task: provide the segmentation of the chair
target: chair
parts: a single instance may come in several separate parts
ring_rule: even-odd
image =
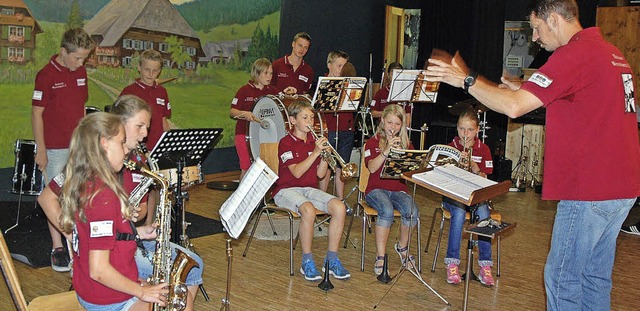
[[[371,217],[378,216],[377,210],[369,206],[366,202],[364,196],[368,183],[370,173],[365,164],[365,157],[362,155],[360,174],[358,184],[358,196],[357,201],[358,207],[362,213],[362,239],[361,262],[361,271],[364,271],[365,253],[367,226],[371,221]],[[419,218],[415,220],[417,225],[416,228],[416,245],[418,260],[418,271],[421,271],[420,230],[420,220]],[[400,211],[394,209],[394,217],[401,217]],[[366,143],[363,149],[366,150]],[[346,241],[345,246],[346,248]]]
[[[293,239],[293,219],[301,217],[299,214],[288,209],[279,207],[272,202],[268,202],[265,195],[263,207],[257,208],[255,214],[257,218],[254,223],[248,240],[245,249],[243,253],[243,257],[246,257],[262,214],[266,213],[273,229],[273,224],[269,212],[280,212],[287,214],[289,221],[289,248],[290,252],[289,260],[290,276],[294,276],[294,263],[293,252],[298,240],[298,235]],[[278,143],[260,143],[260,152],[261,158],[269,168],[273,170],[277,175],[279,166],[278,155]],[[316,216],[322,215],[326,215],[324,212],[316,209]],[[329,220],[325,218],[324,220],[315,225],[317,226]],[[275,229],[273,234],[277,234]]]
[[[78,301],[74,290],[50,295],[35,297],[28,306],[23,294],[17,274],[8,248],[4,238],[4,235],[0,233],[0,268],[8,289],[16,309],[20,311],[27,310],[84,310]]]
[[[428,251],[435,223],[437,213],[441,213],[440,225],[436,247],[431,272],[435,272],[438,254],[440,249],[441,242],[444,225],[445,220],[450,220],[451,216],[450,212],[444,208],[441,203],[440,207],[435,209],[433,215],[431,227],[425,248],[425,253],[428,253]],[[497,276],[500,277],[500,248],[501,238],[499,234],[497,237]],[[489,207],[491,211],[490,216],[493,220],[501,221],[501,214],[497,211],[493,209],[493,205],[491,201],[488,201]],[[470,217],[470,213],[468,211],[465,216],[465,220],[469,221]]]

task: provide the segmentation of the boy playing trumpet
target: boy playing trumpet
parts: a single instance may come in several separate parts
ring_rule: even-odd
[[[330,274],[339,279],[347,279],[351,276],[338,259],[337,253],[346,215],[346,206],[337,198],[316,188],[318,181],[327,172],[328,166],[327,162],[320,157],[322,151],[329,148],[326,137],[320,137],[317,141],[310,132],[314,124],[314,112],[311,104],[305,101],[295,101],[288,107],[289,121],[292,126],[291,132],[280,140],[278,148],[279,164],[279,176],[272,194],[275,202],[278,206],[289,209],[301,215],[299,230],[302,252],[302,263],[300,271],[309,282],[323,279],[316,267],[311,250],[316,208],[332,216],[328,232],[328,250],[325,260],[329,262]]]

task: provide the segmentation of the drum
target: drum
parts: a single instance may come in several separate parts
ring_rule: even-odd
[[[260,143],[277,143],[290,131],[289,116],[287,110],[288,106],[296,100],[311,101],[308,97],[303,95],[291,96],[279,96],[267,95],[259,99],[253,106],[252,113],[263,122],[249,122],[247,133],[247,142],[252,158],[257,159],[260,155]],[[314,132],[321,136],[326,136],[326,123],[322,114],[317,113],[314,122]]]
[[[95,112],[100,112],[102,111],[98,108],[93,106],[87,106],[86,105],[85,110],[86,115],[88,115]]]
[[[200,165],[185,167],[183,173],[182,184],[182,188],[187,188],[196,184],[200,184],[204,182],[204,177],[201,171]],[[176,167],[171,169],[160,170],[159,174],[166,178],[171,186],[176,186],[178,182],[178,176]]]
[[[37,167],[35,160],[36,146],[35,141],[18,139],[15,145],[15,161],[14,172],[12,180],[12,192],[17,194],[34,195],[39,195],[42,191],[44,187],[44,178],[41,171]]]

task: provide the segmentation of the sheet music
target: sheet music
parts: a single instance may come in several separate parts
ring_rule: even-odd
[[[236,191],[225,201],[221,207],[219,212],[223,226],[232,238],[237,239],[244,229],[252,212],[278,177],[259,157],[251,166],[245,175]]]
[[[472,173],[447,163],[447,165],[437,166],[432,170],[413,175],[413,178],[417,180],[433,186],[455,195],[468,201],[473,191],[488,187],[497,184],[496,182]]]
[[[461,155],[460,151],[454,147],[447,145],[437,144],[430,147],[429,150],[430,154],[428,160],[428,164],[435,166],[446,164],[458,163],[460,159]]]
[[[414,89],[415,82],[420,71],[418,70],[412,70],[394,69],[392,73],[392,81],[390,90],[388,98],[387,97],[388,101],[411,101]]]
[[[402,179],[401,173],[412,171],[423,168],[426,159],[428,154],[429,150],[412,150],[391,148],[389,154],[385,160],[381,174],[381,178]]]
[[[344,80],[342,86],[343,87],[341,99],[343,99],[339,105],[338,110],[343,111],[353,111],[357,110],[362,98],[367,81],[365,77],[343,77]]]

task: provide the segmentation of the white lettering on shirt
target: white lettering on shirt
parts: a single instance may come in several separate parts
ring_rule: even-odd
[[[156,98],[156,103],[157,105],[161,105],[164,106],[165,104],[165,100],[161,98]]]
[[[54,182],[58,185],[58,187],[62,188],[62,185],[63,187],[65,177],[63,173],[61,173],[53,178]]]
[[[538,72],[536,72],[527,80],[534,83],[541,87],[546,88],[550,86],[551,85],[553,81],[543,74]]]
[[[38,101],[42,100],[43,92],[41,91],[34,90],[33,97],[32,99],[34,100],[38,100]]]
[[[113,236],[113,222],[112,220],[108,220],[106,221],[102,221],[90,222],[90,237],[92,238],[96,237]]]
[[[233,98],[232,103],[232,105],[237,105],[238,101],[238,99],[237,98]]]
[[[287,151],[280,156],[282,163],[284,163],[288,160],[293,159],[293,155],[291,151]]]
[[[86,79],[84,78],[80,78],[82,79],[77,79],[77,86],[85,86],[86,84]]]
[[[488,168],[493,168],[493,166],[492,161],[485,161],[485,167]]]
[[[371,153],[370,149],[366,149],[368,150],[365,150],[365,152],[364,156],[367,157],[371,155]]]
[[[299,75],[299,80],[301,80],[305,82],[305,83],[308,82],[308,78],[302,75]]]

